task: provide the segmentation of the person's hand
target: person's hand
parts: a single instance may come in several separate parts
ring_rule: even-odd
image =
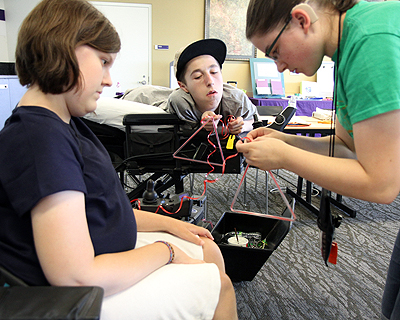
[[[212,131],[214,127],[213,125],[213,121],[214,121],[216,126],[218,125],[218,121],[222,118],[222,115],[217,115],[212,111],[207,111],[203,113],[201,118],[203,122],[204,121],[207,121],[209,117],[212,117],[214,119],[210,121],[204,126],[204,128],[207,131]]]
[[[197,226],[193,224],[171,218],[173,220],[169,222],[169,229],[166,231],[180,238],[201,246],[205,243],[200,237],[206,237],[213,240],[213,236],[211,235],[210,231],[202,227]]]
[[[285,139],[285,134],[279,131],[265,127],[261,127],[254,130],[250,131],[247,135],[248,140],[246,139],[248,141],[252,141],[258,138],[259,137],[267,136],[271,138],[275,138],[286,142]]]
[[[231,121],[229,121],[228,125],[228,129],[230,134],[236,135],[242,132],[243,126],[244,126],[244,122],[242,117],[239,117]]]
[[[248,140],[246,139],[237,142],[236,147],[237,151],[242,153],[245,158],[247,163],[250,165],[266,171],[283,168],[285,158],[290,152],[286,149],[289,147],[284,141],[280,139],[282,133],[275,130],[264,128],[260,128],[255,130],[254,130],[247,135]]]
[[[206,237],[213,240],[213,236],[211,235],[210,231],[206,229],[187,222],[185,222],[171,218],[173,222],[170,226],[169,232],[180,238],[191,242],[198,245],[203,246],[204,244],[204,240],[202,240],[202,237]],[[173,246],[175,255],[174,259],[171,263],[178,263],[191,264],[206,263],[202,260],[194,259],[190,257],[178,247],[170,243]]]

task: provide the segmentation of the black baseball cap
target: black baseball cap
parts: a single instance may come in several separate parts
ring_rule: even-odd
[[[216,59],[222,69],[222,65],[224,62],[226,57],[227,49],[225,44],[222,40],[216,39],[203,39],[194,42],[189,45],[185,48],[181,49],[176,53],[174,61],[175,74],[177,79],[179,80],[186,65],[192,59],[202,55],[210,55]]]

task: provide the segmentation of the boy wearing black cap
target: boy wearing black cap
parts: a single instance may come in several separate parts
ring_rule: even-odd
[[[208,116],[212,116],[216,121],[222,118],[226,122],[229,116],[233,116],[232,120],[228,122],[228,129],[230,134],[237,134],[252,130],[253,115],[257,113],[257,109],[243,91],[232,86],[223,83],[221,69],[226,56],[226,46],[224,42],[218,39],[204,39],[195,42],[180,50],[176,53],[174,64],[176,77],[181,88],[175,91],[169,96],[166,108],[168,112],[177,114],[178,117],[185,121],[193,128],[198,127],[201,120]],[[204,126],[206,130],[211,131],[213,127],[211,122]]]

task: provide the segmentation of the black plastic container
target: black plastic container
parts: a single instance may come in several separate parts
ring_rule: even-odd
[[[247,214],[232,212],[229,211],[224,213],[213,229],[212,234],[224,257],[226,272],[233,282],[246,281],[251,281],[256,275],[275,249],[278,247],[289,231],[291,226],[291,222],[287,221]],[[230,244],[220,243],[225,234],[235,230],[248,233],[261,232],[262,239],[266,239],[267,244],[264,249],[259,248],[241,247],[229,245]],[[281,215],[290,218],[291,214],[288,208]]]

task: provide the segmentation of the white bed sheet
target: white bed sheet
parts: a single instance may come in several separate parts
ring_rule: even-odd
[[[101,97],[97,102],[97,107],[95,111],[84,116],[85,119],[101,124],[108,125],[119,129],[125,132],[125,127],[123,124],[123,119],[126,114],[167,114],[164,110],[158,107],[137,102],[107,97]],[[132,132],[152,133],[156,132],[160,129],[172,127],[168,125],[158,126],[154,125],[154,126],[147,125],[145,126],[138,126],[132,127]]]

